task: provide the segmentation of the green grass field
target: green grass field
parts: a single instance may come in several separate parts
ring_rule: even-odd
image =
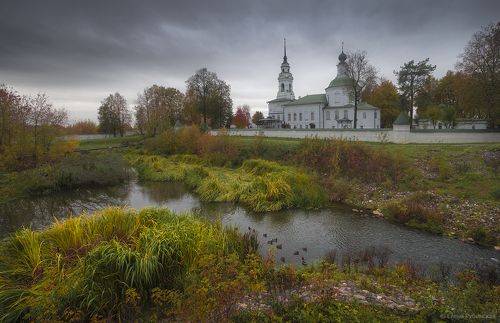
[[[81,151],[97,149],[102,149],[112,147],[121,147],[127,145],[134,145],[142,141],[144,137],[137,135],[133,136],[110,138],[88,139],[80,140],[78,149]]]

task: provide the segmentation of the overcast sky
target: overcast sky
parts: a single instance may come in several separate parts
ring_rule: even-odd
[[[23,94],[47,93],[56,107],[64,107],[69,111],[71,120],[95,119],[100,101],[110,93],[119,92],[125,96],[130,106],[134,105],[138,93],[152,84],[176,87],[184,92],[186,80],[199,68],[207,67],[230,85],[234,105],[249,104],[253,110],[267,111],[267,101],[276,97],[279,68],[282,58],[283,37],[287,37],[287,53],[294,79],[295,96],[322,93],[336,73],[337,58],[343,41],[347,50],[366,50],[370,61],[377,68],[380,76],[394,80],[393,71],[410,59],[420,60],[428,57],[437,67],[435,75],[439,77],[454,67],[458,56],[473,33],[485,25],[500,20],[500,0],[453,1],[427,0],[362,1],[292,0],[280,1],[266,0],[190,1],[134,1],[2,0],[0,7],[0,83],[10,85]]]

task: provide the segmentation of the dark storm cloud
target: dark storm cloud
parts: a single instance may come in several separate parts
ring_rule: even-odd
[[[184,88],[184,81],[199,68],[205,66],[216,72],[231,85],[235,104],[249,103],[255,110],[265,108],[265,101],[274,97],[277,89],[276,80],[281,57],[283,35],[289,39],[289,55],[295,79],[296,95],[320,93],[335,74],[335,63],[342,40],[348,49],[365,49],[382,76],[392,78],[392,71],[398,68],[404,61],[428,57],[438,66],[437,75],[453,68],[456,58],[471,35],[482,26],[498,20],[499,1],[325,1],[188,1],[14,1],[6,0],[0,5],[0,83],[10,84],[21,92],[47,92],[57,106],[65,106],[76,117],[94,117],[100,100],[108,93],[118,91],[126,95],[130,104],[134,101],[136,94],[146,86],[156,83]]]

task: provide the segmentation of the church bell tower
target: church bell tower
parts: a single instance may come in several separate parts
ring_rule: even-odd
[[[286,39],[284,39],[284,52],[283,61],[281,65],[281,71],[278,78],[278,84],[279,88],[278,90],[277,99],[286,99],[293,100],[295,99],[293,89],[293,77],[290,71],[290,66],[287,60],[286,49]]]

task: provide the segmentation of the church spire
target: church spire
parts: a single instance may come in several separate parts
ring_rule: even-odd
[[[283,62],[287,62],[286,47],[286,38],[284,38],[284,53]]]
[[[287,60],[286,45],[286,38],[284,38],[283,47],[283,61],[281,64],[281,72],[279,75],[278,79],[279,91],[278,89],[277,99],[281,99],[294,100],[293,85],[293,77],[290,71],[290,65]]]

